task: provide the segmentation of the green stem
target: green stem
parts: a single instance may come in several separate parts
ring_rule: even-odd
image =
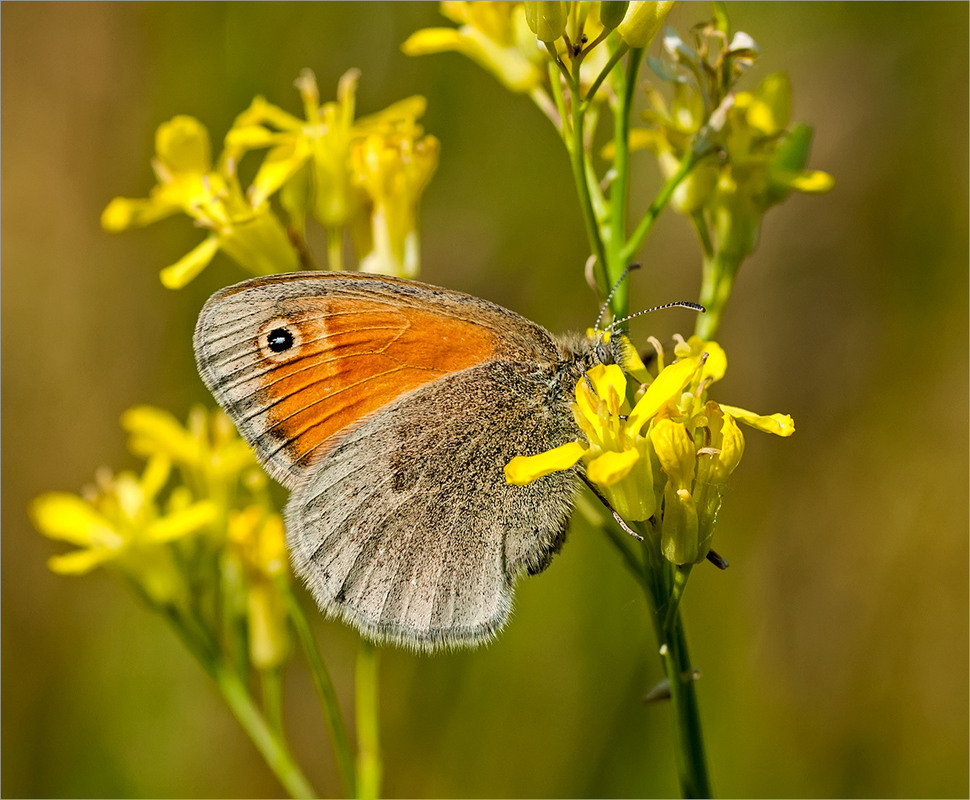
[[[616,175],[610,189],[610,208],[607,265],[608,282],[612,289],[628,265],[624,253],[630,180],[629,142],[630,120],[637,75],[642,61],[643,49],[635,48],[630,51],[625,73],[618,71],[615,81],[618,101],[614,106],[614,170]],[[614,319],[620,319],[628,315],[628,284],[617,285],[611,304],[611,310]]]
[[[677,740],[678,766],[682,795],[686,798],[703,798],[711,796],[696,690],[696,673],[691,664],[683,624],[679,610],[675,610],[668,623],[664,625],[665,633],[661,654],[670,686],[671,703],[673,707]]]
[[[362,640],[358,654],[356,669],[356,709],[358,748],[357,763],[358,784],[356,797],[361,798],[376,798],[380,796],[382,776],[382,761],[379,737],[378,651],[375,645],[366,640]]]
[[[660,214],[668,204],[673,193],[677,187],[689,174],[700,160],[692,151],[688,151],[681,163],[677,171],[666,183],[651,205],[624,248],[622,252],[622,262],[627,263],[633,259],[643,244]]]
[[[703,259],[701,287],[699,301],[706,308],[706,313],[698,315],[695,324],[695,334],[706,340],[712,339],[718,328],[723,310],[730,296],[737,271],[741,261],[716,253]]]
[[[641,580],[651,609],[653,621],[660,647],[660,653],[664,670],[669,686],[671,703],[673,708],[678,772],[682,796],[691,798],[711,796],[696,690],[696,673],[691,664],[679,604],[690,569],[671,565],[662,559],[646,558]]]
[[[356,796],[356,776],[350,739],[342,716],[333,682],[302,609],[295,595],[288,588],[284,590],[289,615],[308,661],[314,685],[318,695],[334,751],[335,760],[340,778],[344,796],[351,797]]]
[[[276,735],[282,737],[284,733],[283,710],[283,691],[282,672],[279,667],[270,667],[260,671],[260,677],[264,712],[267,723]]]
[[[588,91],[584,102],[588,104],[592,102],[598,89],[616,64],[630,48],[622,41],[615,51],[613,51],[608,61],[595,80]]]
[[[574,67],[574,74],[569,75],[571,122],[568,133],[564,138],[569,156],[579,202],[592,252],[596,256],[600,277],[600,288],[605,298],[610,288],[607,256],[595,212],[587,175],[585,152],[584,129],[585,118],[584,105],[581,100],[581,89],[578,63]]]
[[[290,796],[294,798],[314,798],[318,796],[301,771],[284,740],[272,731],[254,703],[244,683],[237,673],[220,660],[210,665],[210,671],[231,710]]]

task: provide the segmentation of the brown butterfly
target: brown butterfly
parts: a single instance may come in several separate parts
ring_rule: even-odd
[[[533,455],[583,437],[570,409],[576,383],[594,363],[619,361],[620,337],[605,345],[578,335],[559,337],[515,313],[478,298],[416,282],[360,273],[305,272],[248,280],[214,294],[202,310],[193,339],[200,375],[270,474],[291,491],[285,514],[291,560],[324,612],[344,619],[369,637],[422,650],[473,645],[492,638],[508,619],[516,576],[543,571],[563,543],[574,495],[581,480],[581,465],[517,487],[506,483],[503,467],[516,455]]]

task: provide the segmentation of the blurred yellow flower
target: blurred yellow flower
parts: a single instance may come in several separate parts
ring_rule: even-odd
[[[441,3],[442,14],[458,24],[458,28],[432,28],[420,30],[411,35],[402,46],[402,52],[412,56],[454,51],[465,55],[493,74],[512,92],[528,93],[542,85],[545,80],[545,55],[527,21],[525,9],[521,3],[480,0],[461,2],[447,0]]]
[[[387,136],[373,134],[367,136],[351,153],[355,179],[366,191],[372,201],[371,222],[371,249],[361,260],[359,267],[361,271],[389,274],[411,278],[417,277],[420,262],[417,214],[419,201],[436,168],[439,148],[437,140],[429,136],[417,141],[413,135]]]
[[[152,163],[158,182],[147,199],[114,198],[102,213],[101,223],[105,230],[116,232],[132,227],[144,226],[179,212],[189,215],[198,226],[211,231],[206,239],[177,262],[161,270],[162,283],[170,288],[179,288],[187,284],[206,267],[217,251],[221,250],[250,272],[259,275],[298,269],[298,261],[281,224],[266,203],[249,203],[244,197],[235,174],[235,161],[223,158],[215,169],[211,162],[211,150],[208,132],[198,120],[188,116],[178,116],[158,127],[156,134],[156,155]]]
[[[170,464],[163,456],[157,456],[150,459],[141,477],[125,471],[115,476],[107,472],[100,474],[97,487],[83,497],[67,493],[54,492],[41,495],[31,505],[31,516],[36,527],[47,537],[76,545],[79,549],[50,558],[49,567],[59,574],[84,574],[101,565],[118,571],[142,589],[153,602],[159,605],[172,605],[183,601],[186,583],[173,558],[169,543],[198,534],[217,518],[217,505],[208,499],[183,504],[171,503],[167,509],[158,504],[158,495],[169,479]]]
[[[417,121],[427,106],[423,97],[415,96],[402,100],[373,115],[355,119],[356,88],[360,72],[352,69],[340,79],[336,101],[320,104],[316,78],[310,70],[304,70],[296,83],[303,101],[305,119],[300,119],[258,97],[238,118],[226,138],[226,149],[239,159],[250,149],[269,148],[248,192],[251,203],[258,204],[279,191],[281,202],[299,231],[304,231],[307,212],[328,229],[331,269],[343,266],[340,251],[344,228],[353,236],[362,269],[413,278],[418,272],[417,212],[419,200],[437,166],[439,146],[436,138],[424,134]]]
[[[183,425],[167,410],[151,406],[143,405],[131,408],[122,414],[122,425],[129,435],[128,447],[133,454],[147,458],[161,455],[183,468],[193,472],[202,480],[209,483],[242,478],[252,480],[254,474],[262,474],[252,450],[246,442],[240,438],[229,418],[219,408],[209,411],[198,405],[190,411],[187,424]]]
[[[246,579],[246,610],[249,634],[250,660],[256,668],[261,669],[277,666],[284,662],[289,652],[289,638],[286,603],[281,591],[280,582],[288,579],[289,574],[283,522],[279,514],[256,505],[251,505],[241,511],[231,512],[228,523],[228,540],[231,557],[238,562]]]

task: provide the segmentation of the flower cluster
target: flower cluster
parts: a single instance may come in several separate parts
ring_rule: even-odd
[[[249,448],[222,412],[194,408],[185,427],[165,410],[141,405],[126,412],[121,421],[129,434],[129,450],[148,461],[142,474],[99,472],[95,485],[80,495],[57,492],[43,494],[32,503],[31,512],[36,527],[48,537],[74,545],[77,549],[51,558],[49,568],[61,574],[82,575],[100,566],[124,577],[153,607],[182,622],[185,632],[198,632],[202,622],[209,635],[196,643],[201,648],[209,647],[243,620],[251,665],[261,670],[282,663],[289,651],[285,604],[281,591],[288,579],[283,523],[269,501],[267,479]]]
[[[314,74],[306,69],[295,82],[303,101],[305,120],[293,115],[259,97],[236,120],[226,136],[224,150],[213,165],[208,131],[197,119],[180,115],[158,127],[153,165],[158,182],[146,199],[114,198],[102,214],[102,226],[111,232],[146,225],[181,211],[210,233],[203,242],[160,274],[165,286],[181,288],[196,276],[220,250],[254,275],[296,270],[309,261],[304,242],[308,214],[327,229],[329,268],[344,268],[343,241],[348,233],[361,269],[414,278],[419,268],[418,203],[436,168],[439,148],[436,138],[424,134],[417,121],[425,109],[425,99],[415,95],[371,116],[355,119],[355,97],[359,72],[353,69],[340,79],[337,101],[321,104]],[[267,150],[251,184],[244,191],[237,176],[237,165],[250,150]],[[276,193],[289,221],[285,227],[269,202]]]
[[[759,56],[759,48],[751,37],[740,31],[729,37],[725,30],[710,24],[698,29],[696,47],[691,47],[669,30],[662,39],[667,62],[650,60],[657,74],[673,88],[669,104],[655,87],[648,90],[650,106],[643,117],[650,127],[631,131],[631,148],[649,148],[655,152],[662,173],[669,179],[690,167],[670,198],[671,207],[692,220],[705,253],[700,300],[709,313],[699,319],[697,332],[704,338],[712,338],[741,262],[756,249],[762,218],[769,208],[784,201],[794,191],[817,195],[831,190],[835,180],[825,172],[804,169],[810,153],[812,127],[802,124],[791,126],[792,89],[786,74],[767,75],[753,91],[734,91],[735,84]]]
[[[651,107],[643,117],[653,127],[632,132],[633,145],[653,149],[666,176],[673,176],[700,134],[707,135],[706,146],[719,148],[722,159],[700,163],[677,189],[670,204],[678,212],[688,215],[702,210],[711,219],[720,250],[748,254],[754,249],[758,222],[768,207],[784,200],[790,192],[823,193],[832,188],[833,178],[824,172],[805,170],[812,130],[803,124],[788,131],[791,114],[791,84],[783,72],[767,76],[753,92],[731,92],[734,83],[758,55],[757,45],[745,33],[737,33],[728,43],[722,32],[708,27],[701,46],[695,51],[671,31],[663,39],[665,53],[682,71],[676,72],[663,63],[655,65],[673,86],[673,98],[669,106],[657,89],[648,90]],[[724,43],[713,65],[706,60],[714,42]]]
[[[552,86],[549,69],[551,53],[562,66],[575,61],[579,69],[579,82],[584,94],[596,84],[597,88],[609,72],[610,47],[600,46],[615,29],[622,47],[643,47],[655,36],[674,3],[638,0],[633,2],[502,2],[445,0],[441,5],[442,14],[457,24],[457,28],[428,28],[416,32],[402,44],[402,51],[411,56],[453,51],[465,55],[490,72],[512,92],[528,94],[558,126],[562,124],[556,101],[557,87]],[[593,91],[593,100],[603,100],[608,93]]]
[[[597,486],[614,510],[628,522],[642,522],[653,518],[660,525],[662,554],[673,564],[689,564],[705,559],[709,549],[727,481],[741,459],[745,443],[738,422],[784,437],[794,433],[794,423],[788,415],[763,416],[707,399],[709,386],[723,377],[728,362],[720,345],[693,337],[677,342],[674,362],[664,365],[664,353],[658,348],[659,373],[651,380],[639,359],[626,365],[628,372],[616,365],[597,365],[577,382],[573,408],[577,425],[586,438],[534,456],[516,457],[505,467],[507,481],[520,486],[552,472],[571,468],[582,459],[588,479]]]

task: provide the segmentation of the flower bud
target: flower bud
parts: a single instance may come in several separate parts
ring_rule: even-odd
[[[599,4],[599,13],[600,21],[605,30],[611,30],[617,27],[623,20],[630,4],[627,0],[603,0]]]
[[[617,28],[619,35],[629,47],[645,47],[654,38],[675,3],[668,0],[632,0],[622,21]]]
[[[524,3],[526,19],[528,26],[540,41],[551,43],[560,38],[564,34],[567,17],[567,2],[528,1]]]

